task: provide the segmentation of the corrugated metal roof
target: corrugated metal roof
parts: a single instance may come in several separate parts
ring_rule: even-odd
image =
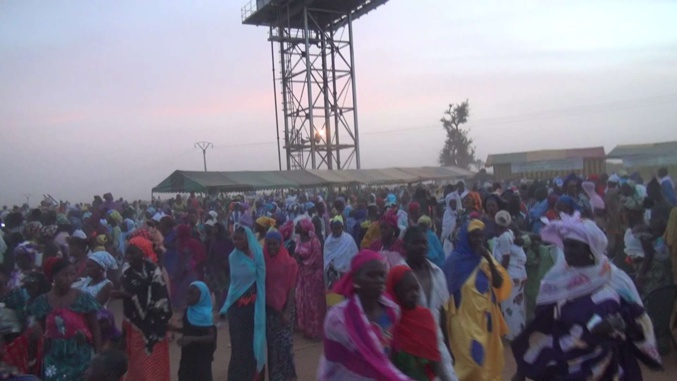
[[[614,159],[621,159],[630,157],[651,156],[671,154],[677,151],[677,141],[673,141],[667,142],[645,144],[621,145],[616,146],[607,156],[607,158]]]
[[[488,155],[485,166],[490,167],[498,164],[519,163],[526,163],[551,160],[558,160],[577,157],[584,158],[605,158],[605,152],[603,147],[590,147],[588,148],[560,149],[556,150],[542,150],[526,152],[495,154]]]

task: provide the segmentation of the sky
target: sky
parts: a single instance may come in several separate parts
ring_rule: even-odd
[[[151,189],[175,170],[202,170],[202,152],[193,146],[196,141],[212,141],[215,147],[207,152],[208,168],[215,170],[276,170],[277,157],[270,49],[265,28],[241,25],[241,8],[247,0],[159,1],[7,0],[0,2],[0,204],[23,204],[28,194],[33,205],[46,193],[64,201],[89,202],[94,194],[112,193],[117,197],[149,199]],[[552,1],[393,0],[354,23],[354,45],[363,168],[435,165],[445,137],[439,121],[447,105],[469,99],[471,110],[468,126],[481,160],[489,154],[543,149],[604,146],[609,152],[615,145],[677,140],[677,1],[584,0]]]

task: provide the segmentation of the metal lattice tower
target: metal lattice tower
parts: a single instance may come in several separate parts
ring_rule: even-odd
[[[242,10],[242,20],[246,25],[268,26],[274,67],[277,60],[280,69],[279,76],[281,87],[284,134],[284,146],[286,154],[286,169],[309,168],[346,169],[353,165],[360,169],[359,133],[353,41],[353,21],[382,5],[389,0],[251,0]],[[279,57],[275,59],[276,44]]]

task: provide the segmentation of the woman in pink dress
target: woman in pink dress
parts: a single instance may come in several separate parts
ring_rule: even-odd
[[[294,254],[299,259],[298,282],[296,289],[297,326],[306,338],[313,340],[318,340],[322,339],[323,323],[326,312],[326,303],[324,283],[322,246],[315,234],[315,229],[311,219],[302,219],[297,223],[296,230],[297,235]]]

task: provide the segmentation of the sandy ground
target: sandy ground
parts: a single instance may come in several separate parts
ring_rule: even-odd
[[[311,381],[316,379],[317,366],[323,350],[322,344],[311,342],[297,335],[295,339],[295,357],[298,376],[298,381]],[[226,380],[230,354],[228,328],[226,323],[219,327],[217,348],[213,365],[214,380]],[[644,369],[644,379],[648,381],[677,381],[677,352],[673,351],[663,359],[665,371],[657,373]],[[172,381],[178,380],[177,375],[180,356],[180,347],[173,342],[170,346],[170,351],[172,370]],[[515,370],[515,366],[512,355],[507,348],[506,353],[506,365],[503,375],[503,380],[510,380]],[[110,307],[115,313],[118,325],[121,321],[121,302],[112,302]]]

